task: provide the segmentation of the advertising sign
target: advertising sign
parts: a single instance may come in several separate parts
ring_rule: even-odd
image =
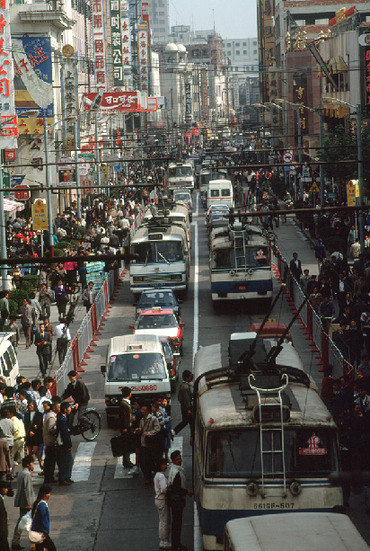
[[[13,47],[15,100],[17,113],[25,115],[28,111],[38,111],[37,115],[32,114],[30,118],[54,117],[52,81],[52,66],[51,43],[50,37],[14,37],[12,41]],[[21,134],[27,133],[25,125],[19,129]]]
[[[122,51],[125,80],[126,85],[130,88],[132,85],[132,76],[131,72],[132,68],[131,40],[130,26],[129,9],[128,0],[121,0],[121,23],[122,45]]]
[[[141,94],[137,91],[132,91],[128,92],[104,92],[102,98],[99,110],[100,113],[106,113],[112,111],[121,111],[126,112],[139,111],[141,108]],[[89,93],[84,95],[84,106],[85,110],[89,110],[97,94],[95,93]]]
[[[59,162],[58,172],[59,174],[59,185],[74,185],[76,182],[76,167],[74,159],[70,158],[62,158]]]
[[[63,135],[64,149],[73,150],[75,146],[74,143],[74,122],[73,117],[77,117],[78,107],[77,76],[77,56],[75,53],[74,48],[70,45],[65,45],[62,50],[61,77],[62,105],[62,110],[64,122],[63,127]]]
[[[43,231],[48,229],[47,205],[45,199],[37,198],[32,206],[32,215],[33,229],[37,231]]]
[[[365,80],[366,86],[365,90],[366,98],[366,110],[368,117],[370,114],[370,47],[366,47],[364,50],[365,54]]]
[[[138,53],[139,65],[140,87],[142,91],[149,91],[149,33],[147,25],[138,25]]]
[[[358,180],[350,180],[347,184],[346,188],[347,194],[347,206],[355,206],[356,204],[356,199],[359,195],[358,184]]]
[[[103,4],[103,0],[92,0],[91,4],[92,16],[93,42],[94,70],[95,68],[95,79],[97,90],[107,88],[107,64],[106,57],[107,59],[106,45],[105,28]]]
[[[111,41],[111,46],[113,66],[113,80],[114,86],[123,86],[124,82],[123,65],[122,43],[121,28],[121,11],[120,0],[110,0]]]
[[[14,89],[13,62],[11,58],[12,44],[10,28],[10,21],[9,0],[0,0],[0,115],[0,149],[17,148],[17,138],[18,134],[17,121],[15,114]]]

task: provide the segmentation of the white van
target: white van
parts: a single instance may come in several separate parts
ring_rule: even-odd
[[[111,338],[108,348],[106,364],[100,368],[105,378],[104,391],[108,426],[113,426],[119,415],[119,407],[121,400],[121,389],[126,386],[130,387],[132,392],[131,403],[137,400],[144,405],[149,405],[159,396],[166,397],[168,401],[167,413],[170,413],[171,399],[171,384],[162,342],[158,336],[149,334],[143,335],[136,335],[130,334]]]
[[[219,203],[229,206],[229,208],[234,208],[234,198],[232,182],[230,180],[222,179],[218,179],[216,180],[211,180],[208,185],[207,194],[207,209],[212,205]]]
[[[345,514],[319,512],[319,513],[292,512],[276,513],[232,520],[227,523],[225,529],[225,536],[224,551],[275,551],[281,549],[285,551],[295,551],[300,550],[321,551],[335,547],[335,551],[367,551],[369,547],[349,518]]]
[[[16,354],[13,346],[10,340],[13,334],[12,332],[0,332],[0,380],[8,386],[15,386],[17,378],[19,374],[19,366]]]

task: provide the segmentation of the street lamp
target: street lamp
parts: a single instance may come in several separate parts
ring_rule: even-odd
[[[362,148],[361,125],[361,103],[355,105],[340,99],[329,97],[323,97],[322,100],[327,102],[341,104],[339,105],[344,105],[354,110],[356,114],[357,126],[357,160],[358,182],[359,197],[358,200],[360,206],[364,205],[363,204],[363,169]],[[359,233],[361,252],[364,253],[364,231],[363,214],[361,209],[358,214],[359,228]]]

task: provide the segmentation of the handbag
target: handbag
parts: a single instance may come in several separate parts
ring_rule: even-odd
[[[29,530],[28,535],[28,540],[32,543],[37,543],[35,544],[41,543],[44,539],[44,534],[42,533],[31,530]]]
[[[21,517],[21,518],[18,525],[18,529],[21,531],[29,531],[31,527],[32,523],[32,521],[31,510]]]
[[[145,436],[145,442],[148,447],[156,448],[160,448],[163,447],[165,438],[168,434],[167,430],[163,427],[162,427],[160,431],[157,433],[153,435],[149,435]]]

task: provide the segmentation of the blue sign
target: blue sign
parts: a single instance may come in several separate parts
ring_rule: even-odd
[[[25,175],[11,175],[10,180],[10,187],[13,188],[21,184],[22,184],[23,181],[25,177]]]
[[[14,83],[16,110],[17,115],[23,114],[24,117],[27,111],[37,111],[37,114],[32,113],[32,117],[54,117],[53,99],[52,78],[52,62],[51,41],[50,37],[12,37],[12,43],[14,63]]]
[[[121,163],[117,164],[119,165],[114,165],[114,172],[120,172],[122,170],[121,165]]]

